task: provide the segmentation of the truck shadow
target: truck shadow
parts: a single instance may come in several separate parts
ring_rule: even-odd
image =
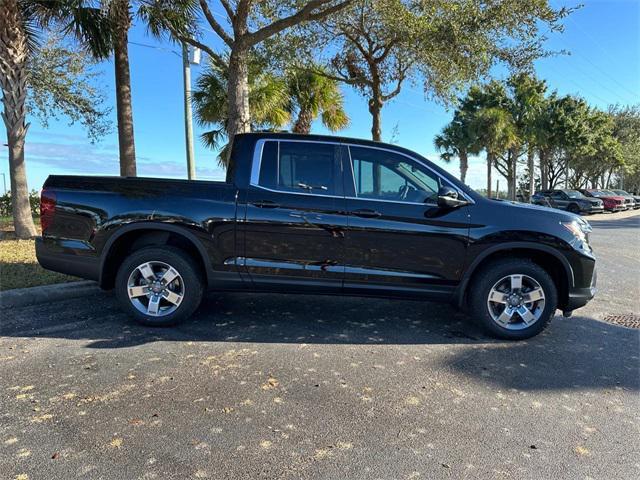
[[[369,345],[424,346],[437,366],[445,372],[467,376],[472,380],[520,390],[602,388],[622,388],[640,390],[640,336],[638,331],[607,324],[587,317],[555,318],[546,332],[525,342],[504,342],[487,337],[461,313],[447,305],[418,302],[312,296],[253,294],[235,294],[209,295],[193,319],[177,327],[164,329],[154,329],[138,326],[120,311],[113,297],[105,293],[89,303],[76,299],[11,311],[0,325],[0,334],[5,337],[66,339],[86,342],[84,349],[113,349],[132,348],[131,355],[146,344],[157,342],[209,342],[332,345]]]

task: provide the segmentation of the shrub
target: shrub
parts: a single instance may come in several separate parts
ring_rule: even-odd
[[[4,217],[8,217],[12,216],[11,199],[11,192],[9,191],[0,197],[0,216]],[[40,199],[39,192],[35,190],[32,190],[29,195],[31,211],[34,216],[38,216],[40,207]]]

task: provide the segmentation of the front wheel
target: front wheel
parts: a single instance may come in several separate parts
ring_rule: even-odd
[[[576,204],[572,204],[568,206],[568,211],[574,214],[580,214],[580,207]]]
[[[118,271],[116,278],[116,296],[124,310],[136,319],[139,323],[149,326],[172,326],[189,317],[199,306],[203,293],[203,282],[197,266],[191,257],[181,250],[173,247],[165,246],[161,247],[148,247],[135,251],[124,260]]]
[[[475,279],[471,286],[471,293],[469,297],[471,310],[478,323],[490,334],[499,338],[517,340],[533,337],[545,329],[552,319],[557,307],[557,289],[550,275],[541,267],[526,259],[513,259],[495,262],[484,268]]]

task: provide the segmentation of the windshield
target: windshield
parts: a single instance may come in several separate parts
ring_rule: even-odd
[[[602,197],[611,196],[611,194],[607,194],[606,192],[599,190],[593,190],[589,192],[596,197]]]
[[[617,194],[625,196],[629,194],[628,193],[622,190],[614,190],[611,192],[613,192]]]
[[[584,195],[578,191],[574,190],[566,190],[565,192],[568,197],[574,199],[584,198]]]

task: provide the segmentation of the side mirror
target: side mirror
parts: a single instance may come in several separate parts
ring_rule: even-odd
[[[437,203],[439,207],[446,208],[455,208],[467,205],[469,202],[463,199],[460,199],[457,191],[451,187],[447,186],[442,186],[438,191]]]

